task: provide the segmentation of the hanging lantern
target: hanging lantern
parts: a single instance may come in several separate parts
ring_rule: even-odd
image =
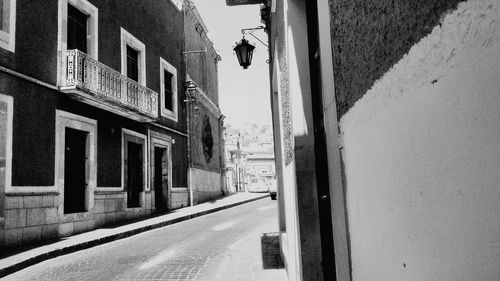
[[[251,45],[244,37],[236,46],[233,50],[235,51],[240,65],[241,67],[242,65],[243,69],[247,69],[251,64],[253,53],[255,46]]]

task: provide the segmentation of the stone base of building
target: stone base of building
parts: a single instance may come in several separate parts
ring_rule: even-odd
[[[187,188],[173,188],[171,192],[171,208],[174,209],[182,208],[188,206],[189,206],[189,192]]]
[[[129,221],[149,216],[155,211],[152,204],[151,192],[143,192],[141,207],[133,208],[127,208],[126,198],[127,196],[126,192],[106,192],[100,193],[96,192],[94,196],[94,205],[89,212],[69,214],[63,214],[60,210],[59,199],[59,194],[28,195],[20,194],[6,194],[4,218],[0,222],[0,247],[13,247],[72,235],[84,232],[107,225],[112,225],[117,223]],[[187,197],[182,205],[187,206]]]
[[[223,194],[222,188],[221,177],[220,173],[208,171],[200,169],[194,168],[190,168],[189,171],[190,186],[192,190],[193,202],[194,205],[214,199],[221,197]]]

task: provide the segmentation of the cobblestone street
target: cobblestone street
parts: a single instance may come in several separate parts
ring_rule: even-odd
[[[132,237],[46,261],[5,277],[3,280],[95,280],[167,280],[171,281],[178,280],[285,280],[285,273],[276,259],[279,245],[268,238],[276,234],[269,234],[277,231],[277,213],[276,202],[268,198],[170,226],[147,232]],[[269,253],[274,257],[266,257]]]

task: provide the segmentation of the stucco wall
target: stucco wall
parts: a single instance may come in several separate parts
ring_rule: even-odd
[[[457,9],[446,14],[441,23],[416,45],[365,94],[341,120],[351,246],[353,280],[408,280],[450,280],[500,280],[500,223],[500,191],[499,187],[500,99],[500,2],[493,0],[474,0],[460,3]]]
[[[443,13],[456,7],[457,3],[464,0],[423,0],[417,1],[391,0],[366,1],[362,0],[330,0],[332,49],[334,56],[335,89],[337,105],[337,113],[339,118],[352,107],[357,100],[361,98],[372,85],[397,62],[403,57],[414,44],[432,31],[433,27],[437,25]]]
[[[58,26],[57,21],[57,1],[42,1],[16,0],[16,24],[15,47],[15,52],[13,53],[0,48],[0,65],[52,84],[56,84],[57,78],[56,72],[57,64],[57,30]]]
[[[55,92],[45,87],[22,80],[16,78],[8,74],[2,72],[0,75],[0,93],[11,96],[13,96],[13,132],[12,155],[12,186],[54,186],[54,163],[55,141],[54,135],[55,129],[55,110],[58,96]]]
[[[315,170],[314,136],[313,132],[309,62],[309,52],[307,44],[307,24],[305,16],[306,6],[305,1],[293,0],[276,1],[276,11],[273,15],[271,30],[271,47],[273,76],[272,81],[272,91],[276,96],[272,103],[274,119],[279,122],[279,126],[274,127],[275,139],[278,149],[276,167],[280,177],[278,181],[280,185],[278,197],[280,201],[280,212],[284,212],[284,221],[280,221],[280,244],[289,281],[308,280],[322,280],[321,245],[319,228]]]
[[[190,77],[207,95],[217,106],[219,104],[218,81],[218,67],[217,54],[210,39],[208,38],[207,33],[208,31],[200,18],[197,10],[193,4],[189,4],[189,6],[185,8],[185,23],[184,27],[185,37],[185,51],[189,52],[196,51],[207,50],[203,53],[195,53],[185,54],[186,72]]]
[[[222,193],[221,182],[221,174],[194,168],[189,168],[190,178],[190,185],[192,189],[193,195],[193,199],[194,205],[214,198],[220,197]]]
[[[120,27],[128,31],[145,45],[146,49],[146,86],[160,94],[160,57],[164,59],[177,69],[178,96],[177,100],[178,110],[178,122],[160,116],[157,122],[181,131],[185,132],[186,128],[185,117],[185,104],[183,100],[183,88],[184,74],[180,52],[184,49],[183,31],[184,17],[182,11],[177,10],[171,1],[142,1],[138,0],[122,1],[102,1],[90,0],[99,10],[99,61],[116,70],[121,72],[120,43]]]

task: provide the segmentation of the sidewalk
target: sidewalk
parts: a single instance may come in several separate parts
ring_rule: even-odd
[[[124,225],[113,227],[107,227],[64,238],[55,242],[30,249],[4,257],[0,257],[0,278],[11,273],[15,272],[32,265],[55,257],[127,237],[153,229],[158,228],[215,212],[260,199],[269,197],[268,193],[234,193],[214,201],[204,203],[191,207],[187,207],[173,211],[163,215]]]
[[[229,246],[228,251],[218,269],[211,278],[206,279],[212,281],[286,281],[288,280],[284,265],[280,255],[279,242],[279,232],[272,233],[264,233],[260,236],[249,236]]]

